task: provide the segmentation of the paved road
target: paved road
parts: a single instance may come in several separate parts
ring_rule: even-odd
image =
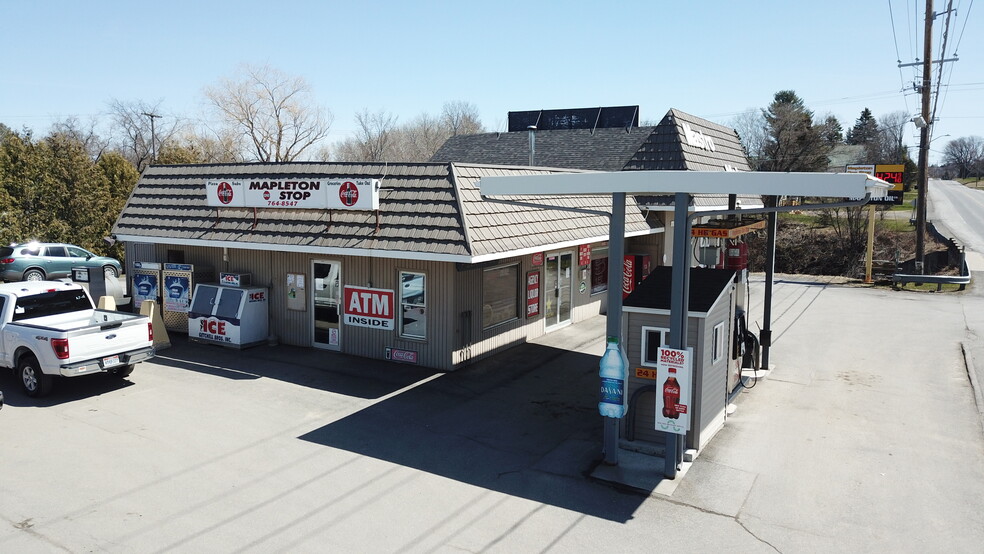
[[[39,405],[21,396],[11,376],[0,377],[9,402],[0,415],[0,552],[574,552],[733,551],[737,552],[930,551],[979,552],[984,540],[984,439],[959,345],[967,338],[966,296],[922,294],[780,277],[776,288],[774,372],[738,397],[738,410],[695,463],[671,497],[624,492],[584,477],[601,448],[601,426],[595,406],[597,360],[603,345],[604,319],[574,326],[455,374],[435,374],[415,368],[290,347],[258,347],[241,353],[171,338],[176,345],[122,383],[100,376],[61,385]]]

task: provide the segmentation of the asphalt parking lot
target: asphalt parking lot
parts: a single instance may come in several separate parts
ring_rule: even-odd
[[[122,382],[103,375],[59,383],[51,395],[38,401],[24,397],[11,375],[0,377],[7,404],[0,413],[0,549],[5,552],[482,552],[679,551],[802,552],[861,550],[928,551],[978,551],[984,542],[984,434],[959,345],[968,335],[966,311],[984,308],[978,296],[920,295],[810,281],[783,280],[776,285],[774,373],[738,397],[738,409],[670,495],[631,493],[585,476],[599,456],[602,428],[596,409],[597,360],[603,348],[604,321],[600,316],[451,375],[302,348],[262,346],[240,352],[192,343],[172,334],[173,345]],[[919,321],[919,333],[902,323]]]

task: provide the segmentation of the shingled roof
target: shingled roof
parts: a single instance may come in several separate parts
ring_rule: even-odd
[[[629,128],[570,129],[536,132],[534,166],[603,171],[622,171],[654,131],[656,127],[635,127]],[[529,132],[506,132],[471,135],[459,135],[450,137],[432,157],[430,161],[443,162],[464,162],[519,166],[529,166]]]
[[[536,131],[534,162],[535,166],[606,171],[667,170],[712,171],[750,171],[737,133],[732,129],[671,108],[657,126]],[[431,161],[529,165],[529,133],[517,132],[462,135],[449,138],[433,157]],[[727,197],[720,195],[693,195],[691,204],[697,209],[719,208],[728,204]],[[636,197],[640,204],[653,207],[673,206],[673,196]],[[738,195],[744,207],[762,206],[761,200],[758,196]],[[699,141],[710,138],[712,145],[699,146]],[[692,136],[688,137],[688,127]]]
[[[154,166],[146,168],[112,230],[120,241],[195,245],[400,258],[409,258],[472,263],[608,239],[609,220],[605,214],[584,212],[611,212],[611,197],[602,195],[573,197],[525,196],[506,202],[482,199],[477,181],[486,176],[566,172],[570,171],[443,163],[292,163],[221,164]],[[304,179],[372,178],[381,180],[379,211],[208,207],[205,182],[221,178]],[[626,206],[626,236],[649,234],[662,229],[649,225],[634,200]],[[547,204],[558,209],[526,206],[520,203]]]

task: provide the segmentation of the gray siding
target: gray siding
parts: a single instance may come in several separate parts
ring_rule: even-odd
[[[702,369],[702,375],[697,385],[695,396],[699,403],[695,408],[701,416],[700,425],[691,432],[692,447],[699,449],[704,447],[715,433],[723,427],[726,416],[727,395],[727,373],[731,354],[730,350],[732,327],[731,317],[734,299],[730,294],[716,304],[703,322],[702,334],[703,336],[702,361],[700,365]],[[723,359],[713,364],[713,327],[722,321],[724,325],[724,330],[727,342]]]
[[[623,328],[623,339],[626,345],[626,352],[629,364],[627,391],[631,398],[642,387],[658,385],[654,379],[642,379],[635,376],[636,368],[647,367],[655,372],[655,366],[643,366],[641,357],[642,343],[642,327],[656,327],[670,329],[669,315],[625,312]],[[646,391],[640,394],[634,413],[635,440],[663,444],[663,433],[655,431],[655,392]],[[695,348],[700,334],[699,325],[700,319],[692,317],[688,321],[687,345]],[[623,419],[623,437],[625,431]],[[696,359],[695,368],[699,366]]]

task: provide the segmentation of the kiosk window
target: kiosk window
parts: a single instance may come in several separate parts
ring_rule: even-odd
[[[400,272],[401,287],[400,298],[400,336],[418,339],[425,339],[427,323],[425,275],[421,273],[407,272]]]
[[[714,326],[713,331],[713,342],[712,363],[715,363],[721,360],[724,356],[726,348],[726,335],[724,327],[724,321]]]
[[[519,317],[519,287],[520,283],[519,274],[519,264],[505,266],[483,270],[483,328],[487,328]]]
[[[658,348],[665,345],[669,334],[669,329],[652,327],[642,327],[642,345],[641,360],[643,365],[652,366],[656,366],[658,361]]]

